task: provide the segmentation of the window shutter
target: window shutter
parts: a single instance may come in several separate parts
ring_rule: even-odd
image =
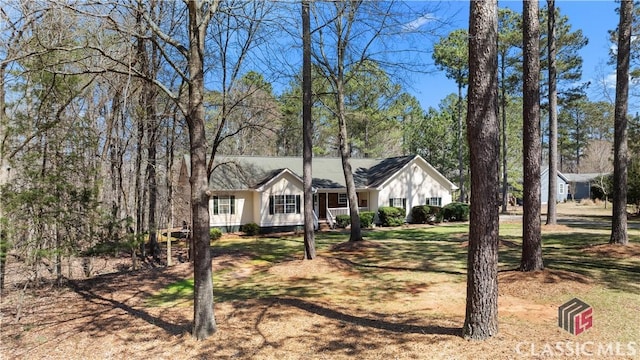
[[[274,196],[270,196],[269,199],[269,214],[272,215],[274,214]]]
[[[393,200],[391,197],[389,200],[389,206],[392,207],[393,207]]]
[[[301,199],[300,195],[296,195],[296,213],[299,214],[301,213]]]
[[[235,196],[231,195],[233,196],[230,196],[230,212],[233,216],[235,213]]]
[[[407,206],[406,205],[407,200],[406,199],[406,198],[403,198],[403,207],[406,211]]]
[[[214,196],[213,199],[213,213],[214,215],[218,215],[219,213],[219,207],[218,209],[219,200],[218,196]]]

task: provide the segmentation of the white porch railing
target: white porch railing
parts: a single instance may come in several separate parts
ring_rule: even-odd
[[[340,215],[350,215],[350,211],[348,207],[342,207],[338,208],[327,208],[327,221],[329,225],[332,229],[335,228],[335,221],[337,216]],[[368,211],[369,211],[369,207],[359,207],[359,212]]]

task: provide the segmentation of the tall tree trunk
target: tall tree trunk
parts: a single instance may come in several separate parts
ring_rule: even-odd
[[[0,65],[0,186],[4,186],[9,181],[10,173],[10,169],[6,155],[6,144],[8,120],[6,116],[6,108],[4,82],[7,63],[3,61]],[[4,283],[7,261],[7,256],[9,245],[8,235],[3,221],[4,213],[3,201],[0,201],[0,294],[4,288]]]
[[[149,241],[150,251],[154,260],[159,261],[160,249],[157,237],[157,223],[156,219],[157,209],[157,180],[156,171],[157,161],[156,157],[157,127],[157,119],[151,114],[151,123],[149,128],[148,147],[147,175],[148,191],[148,205]]]
[[[549,96],[549,157],[548,190],[547,213],[546,225],[554,225],[557,223],[557,209],[556,209],[558,185],[557,178],[557,153],[558,149],[557,128],[557,100],[556,77],[556,68],[555,13],[555,0],[547,0],[548,18],[548,36],[547,40],[548,44],[548,72],[549,82],[548,86]]]
[[[173,194],[174,190],[173,186],[174,184],[172,176],[166,176],[165,181],[166,181],[165,185],[167,189],[167,205],[168,209],[167,224],[167,267],[172,265],[171,234],[171,230],[174,226],[173,219],[174,213]],[[176,123],[177,123],[175,114],[170,118],[171,126],[166,128],[165,168],[169,174],[173,174],[174,154],[174,148],[176,133]]]
[[[312,184],[312,166],[313,150],[312,138],[313,134],[312,111],[312,91],[311,56],[310,15],[309,0],[302,0],[302,7],[303,45],[303,70],[302,79],[303,97],[302,101],[303,133],[303,176],[304,198],[304,237],[305,259],[314,259],[316,255],[314,231],[314,218]]]
[[[464,202],[466,198],[464,183],[464,170],[463,157],[462,120],[462,84],[458,83],[457,113],[458,127],[457,131],[458,153],[458,165],[459,187],[460,191],[459,198],[459,202]]]
[[[337,40],[337,58],[336,60],[337,70],[332,76],[336,91],[335,98],[339,128],[339,148],[345,180],[351,224],[350,238],[349,242],[362,241],[357,195],[352,169],[350,162],[351,152],[350,148],[346,122],[345,95],[345,59],[350,31],[350,26],[353,20],[359,4],[358,2],[350,4],[353,8],[348,10],[348,22],[345,30],[341,18],[337,18],[336,33],[340,35]]]
[[[508,182],[507,159],[507,139],[508,131],[507,133],[506,100],[506,60],[504,55],[501,59],[500,69],[501,73],[501,84],[500,89],[501,93],[500,100],[500,114],[502,121],[501,137],[502,141],[502,177],[503,181],[502,186],[502,210],[501,208],[502,213],[506,213],[508,205]]]
[[[143,115],[140,121],[147,125],[142,128],[146,130],[147,142],[146,188],[148,203],[148,222],[149,250],[154,261],[159,261],[160,250],[157,235],[157,223],[156,219],[157,209],[157,178],[156,174],[157,160],[158,120],[156,113],[157,89],[154,85],[148,81],[144,81],[142,85],[141,104],[141,108],[144,109]],[[151,52],[147,48],[147,43],[145,39],[139,37],[138,42],[138,61],[140,64],[140,71],[150,79],[156,78],[156,72],[153,56],[155,46],[151,47]],[[144,242],[141,248],[144,258]]]
[[[143,83],[142,88],[142,92],[139,96],[138,100],[141,108],[144,112],[136,118],[138,124],[137,131],[136,155],[135,166],[135,191],[136,233],[136,240],[140,240],[140,251],[143,262],[146,258],[146,245],[143,237],[145,212],[144,210],[145,188],[146,181],[143,181],[142,166],[143,151],[144,145],[143,143],[149,114],[147,114],[148,106],[145,102],[148,95],[148,84]],[[140,71],[148,77],[148,62],[144,38],[138,37],[136,44],[136,60],[140,65]],[[143,18],[142,14],[144,10],[142,3],[139,3],[136,21],[137,26],[141,34],[146,34],[142,28]]]
[[[214,5],[203,5],[196,1],[188,1],[189,23],[189,50],[188,63],[190,79],[188,98],[188,112],[186,118],[189,130],[191,166],[191,182],[192,227],[194,250],[194,313],[193,336],[199,340],[206,339],[215,332],[217,327],[214,316],[212,269],[209,230],[210,225],[209,208],[207,158],[207,140],[205,130],[205,110],[203,101],[204,93],[204,56],[206,29],[207,22],[202,18],[203,7]]]
[[[620,22],[618,28],[617,64],[616,79],[616,86],[614,138],[614,163],[613,186],[613,213],[610,243],[628,245],[627,222],[627,171],[628,159],[627,136],[629,80],[630,57],[633,11],[633,0],[620,0]]]
[[[523,37],[524,43],[523,70],[523,121],[524,160],[523,169],[524,180],[523,199],[524,204],[523,225],[523,238],[522,253],[520,271],[532,271],[544,269],[541,247],[541,232],[540,165],[541,142],[540,137],[540,102],[539,79],[540,66],[539,55],[539,31],[538,2],[523,0]]]
[[[469,87],[467,121],[467,139],[470,147],[471,181],[471,200],[468,257],[466,310],[463,337],[471,339],[485,339],[498,334],[498,285],[497,278],[498,258],[499,206],[499,144],[497,62],[497,38],[498,18],[497,0],[471,2],[469,30]]]
[[[146,248],[144,239],[141,239],[142,237],[144,222],[144,189],[142,177],[143,177],[142,172],[143,143],[145,128],[143,119],[138,119],[136,150],[135,165],[134,206],[134,211],[136,215],[135,233],[136,241],[140,241],[140,248],[141,258],[144,260],[146,256]]]

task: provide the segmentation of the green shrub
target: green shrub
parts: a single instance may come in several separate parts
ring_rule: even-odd
[[[218,228],[210,228],[209,232],[210,238],[211,241],[220,239],[222,235],[222,231]]]
[[[382,226],[399,226],[404,224],[405,220],[405,210],[401,208],[393,207],[380,207],[378,213],[380,222]]]
[[[441,209],[442,218],[447,221],[469,221],[469,216],[470,210],[469,205],[464,203],[455,202],[446,205]]]
[[[260,232],[260,226],[255,223],[249,223],[242,226],[242,230],[246,235],[250,236],[254,236],[259,234]]]
[[[430,217],[430,207],[427,205],[417,205],[419,206],[414,206],[411,211],[411,222],[415,224],[423,224],[428,222]]]
[[[336,222],[337,226],[341,228],[345,228],[350,225],[351,222],[350,215],[346,215],[342,214],[336,216]]]
[[[374,218],[375,218],[375,212],[369,211],[365,211],[360,213],[360,220],[361,228],[369,228],[372,226]]]

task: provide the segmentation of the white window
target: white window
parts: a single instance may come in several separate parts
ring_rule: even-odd
[[[338,204],[342,205],[346,205],[347,203],[347,194],[345,193],[339,193],[338,196]]]
[[[389,201],[389,206],[393,207],[404,208],[406,211],[406,198],[390,198]]]
[[[213,196],[213,211],[214,215],[223,214],[235,214],[235,196],[223,195],[219,196]]]
[[[564,194],[565,192],[565,184],[561,182],[559,184],[559,194]]]
[[[426,199],[426,205],[434,206],[438,206],[441,207],[442,205],[442,198],[440,197],[431,197]]]
[[[283,214],[300,213],[301,210],[300,195],[272,195],[269,200],[269,214]]]

